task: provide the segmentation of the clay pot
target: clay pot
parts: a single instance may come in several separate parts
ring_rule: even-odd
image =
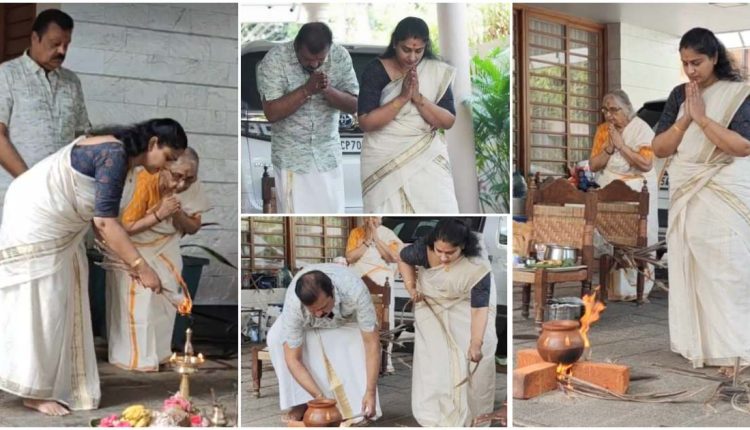
[[[308,408],[303,417],[303,421],[306,427],[338,427],[342,421],[343,418],[336,406],[336,400],[332,399],[315,399],[317,400],[312,400],[307,403]]]
[[[542,328],[542,332],[537,342],[537,349],[541,357],[548,362],[562,364],[571,364],[577,361],[581,356],[584,350],[584,341],[579,331],[580,325],[579,321],[565,320],[557,320],[543,323]]]

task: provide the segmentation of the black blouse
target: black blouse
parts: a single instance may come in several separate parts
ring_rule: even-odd
[[[426,268],[430,267],[426,245],[422,237],[411,244],[402,249],[400,255],[401,260],[406,263],[413,266],[421,266]],[[490,302],[491,282],[491,273],[487,273],[471,290],[471,306],[474,308],[488,307]]]
[[[71,153],[71,166],[77,171],[87,176],[95,179],[95,202],[94,217],[118,217],[124,185],[128,170],[128,156],[120,142],[105,142],[97,145],[74,146]]]
[[[366,65],[361,77],[361,81],[360,90],[358,98],[358,115],[364,115],[380,107],[380,101],[383,90],[391,81],[384,66],[380,60],[376,58]],[[455,109],[452,91],[449,85],[446,91],[442,98],[438,101],[437,105],[447,110],[455,116]]]
[[[667,101],[663,112],[655,128],[655,134],[657,135],[667,130],[676,122],[680,107],[686,98],[685,91],[685,84],[681,84],[673,89],[670,94]],[[733,130],[747,139],[750,139],[750,101],[746,99],[735,114],[729,125],[729,129]]]

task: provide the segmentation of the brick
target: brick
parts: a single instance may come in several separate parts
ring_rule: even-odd
[[[523,349],[516,352],[516,367],[519,368],[525,367],[530,365],[544,362],[544,361],[536,349]]]
[[[629,367],[615,364],[580,361],[573,365],[572,373],[574,377],[599,386],[619,394],[623,394],[627,392],[629,385]]]
[[[513,371],[513,397],[517,399],[529,399],[553,390],[557,388],[556,373],[557,364],[543,362],[523,367],[518,368]]]

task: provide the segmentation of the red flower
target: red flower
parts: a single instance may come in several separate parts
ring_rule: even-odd
[[[202,427],[203,425],[203,420],[201,415],[199,414],[190,415],[191,427]]]

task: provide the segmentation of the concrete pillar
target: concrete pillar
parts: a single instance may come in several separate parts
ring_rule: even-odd
[[[476,169],[474,138],[471,113],[471,109],[461,102],[471,95],[470,68],[470,55],[466,25],[468,19],[465,3],[439,3],[437,7],[440,53],[444,60],[456,67],[456,77],[452,88],[456,105],[456,121],[453,127],[445,132],[448,143],[448,149],[453,172],[455,186],[460,212],[465,213],[478,213],[480,210],[478,192],[478,179]]]

